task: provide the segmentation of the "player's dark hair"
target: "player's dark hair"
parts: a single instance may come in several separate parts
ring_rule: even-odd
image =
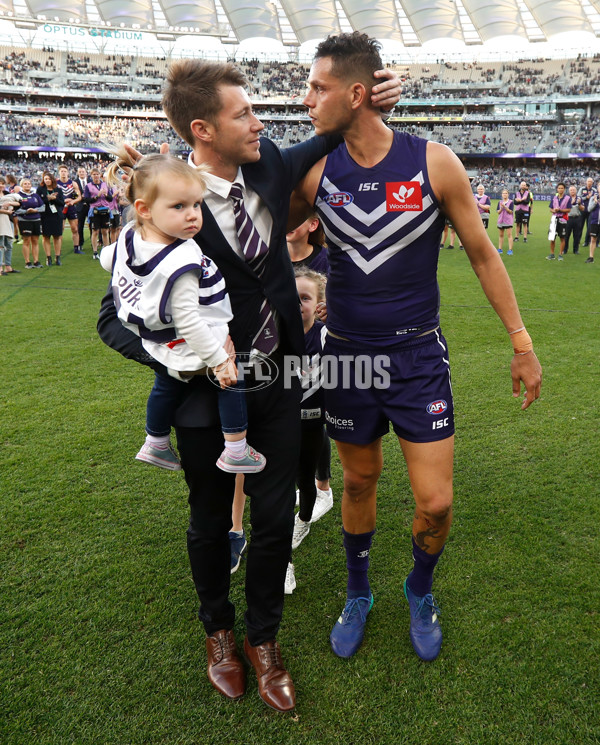
[[[384,67],[380,55],[381,44],[375,39],[370,37],[366,34],[355,31],[356,32],[329,36],[318,45],[314,56],[315,60],[328,57],[332,59],[331,74],[336,77],[345,79],[357,78],[364,84],[370,94],[372,86],[376,84],[373,73]]]
[[[162,100],[162,106],[172,127],[192,148],[196,143],[190,127],[191,122],[197,119],[205,120],[214,124],[222,106],[219,87],[224,85],[246,87],[247,81],[243,73],[230,63],[214,62],[197,59],[184,59],[173,62],[169,67]]]

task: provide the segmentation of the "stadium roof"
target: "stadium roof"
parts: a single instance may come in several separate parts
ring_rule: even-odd
[[[236,43],[251,38],[269,38],[294,46],[341,31],[361,30],[381,40],[394,40],[408,47],[439,39],[455,39],[466,44],[479,44],[499,36],[509,35],[522,38],[524,43],[547,40],[558,32],[589,31],[600,37],[600,0],[0,0],[0,14],[16,23],[53,22],[118,29],[125,28],[170,35],[193,34],[220,37],[224,42]]]

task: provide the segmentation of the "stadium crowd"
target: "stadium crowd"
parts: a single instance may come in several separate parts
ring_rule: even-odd
[[[73,73],[86,75],[111,76],[128,76],[131,71],[131,58],[126,58],[119,55],[108,56],[106,60],[106,64],[98,64],[93,61],[91,57],[87,55],[81,56],[68,53],[67,58],[66,67],[67,73]]]
[[[189,149],[163,118],[159,98],[168,60],[118,55],[64,53],[49,47],[42,50],[0,47],[0,109],[0,147],[94,148],[100,151],[124,140],[143,151],[154,149],[160,142],[168,142],[172,151],[184,154]],[[532,166],[522,167],[477,165],[477,156],[512,153],[546,155],[600,151],[600,115],[594,105],[585,117],[563,121],[554,113],[539,121],[532,121],[533,115],[523,112],[501,121],[491,106],[412,106],[399,104],[389,125],[450,147],[462,157],[468,156],[479,179],[493,192],[516,188],[522,173],[527,173],[536,195],[553,194],[557,181],[576,182],[586,175],[586,167],[554,167],[531,160]],[[455,63],[440,59],[434,64],[393,64],[403,84],[403,98],[409,101],[420,98],[452,100],[465,95],[474,100],[487,95],[543,95],[570,88],[579,93],[582,86],[600,91],[600,54],[568,60],[523,60],[507,63]],[[245,59],[237,63],[248,79],[257,114],[265,124],[264,134],[285,147],[303,141],[314,132],[302,103],[308,67],[305,63]],[[36,179],[46,167],[56,164],[56,159],[9,155],[7,163],[15,163],[14,171]],[[68,98],[29,90],[26,96],[10,92],[10,85],[35,84],[35,88],[63,84],[66,80],[72,93]],[[288,102],[279,106],[265,102],[277,95]],[[69,157],[65,161],[72,168],[82,161]],[[85,157],[87,164],[97,163],[100,155]],[[108,92],[122,94],[107,98]]]
[[[556,152],[560,148],[566,148],[573,152],[598,152],[600,148],[600,117],[593,116],[578,122],[548,126],[530,123],[521,125],[493,122],[465,122],[459,123],[426,121],[416,124],[412,116],[409,123],[394,119],[391,126],[448,146],[460,154],[476,154]],[[0,143],[12,146],[97,147],[127,139],[142,150],[155,143],[165,141],[177,151],[187,151],[187,146],[173,131],[163,118],[148,118],[108,116],[100,117],[46,115],[33,118],[24,114],[0,114]],[[298,109],[294,117],[291,113],[285,116],[272,110],[256,112],[264,121],[268,136],[285,146],[301,141],[312,134],[312,128],[304,111]]]
[[[600,58],[596,55],[560,60],[544,59],[499,63],[455,63],[439,60],[434,64],[392,64],[403,82],[403,98],[449,100],[457,97],[471,99],[542,96],[548,98],[558,94],[575,96],[600,92]],[[101,91],[120,90],[101,78],[123,78],[124,89],[135,93],[137,80],[159,80],[164,77],[166,60],[142,59],[129,55],[78,54],[47,49],[41,50],[0,47],[1,67],[0,83],[40,87],[71,88],[82,83],[81,76],[95,78],[99,86],[87,89]],[[278,97],[293,100],[304,95],[308,64],[294,61],[260,61],[256,59],[244,59],[237,62],[248,78],[253,95],[259,99]],[[57,72],[56,77],[41,75],[49,72]]]

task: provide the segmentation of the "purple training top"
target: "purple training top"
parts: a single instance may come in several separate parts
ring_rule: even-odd
[[[563,209],[571,209],[572,205],[572,201],[570,196],[565,194],[562,199],[559,199],[558,195],[554,196],[550,203],[550,209],[556,209],[558,208]],[[568,221],[567,213],[563,212],[559,213],[555,213],[559,222],[564,223]]]
[[[491,206],[491,201],[489,196],[484,194],[480,197],[478,194],[474,194],[474,196],[480,215],[484,216],[489,217],[489,210],[485,210],[481,207],[484,205]]]
[[[498,227],[509,227],[513,225],[514,221],[514,204],[513,200],[509,199],[505,202],[500,199],[497,206],[498,217],[498,221],[497,223]],[[501,205],[504,204],[506,208],[501,210]],[[508,209],[512,212],[507,212]]]

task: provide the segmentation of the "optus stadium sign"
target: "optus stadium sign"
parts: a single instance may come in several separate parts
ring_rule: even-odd
[[[98,28],[92,27],[88,28],[73,26],[65,26],[46,23],[40,29],[45,33],[55,35],[81,37],[110,38],[120,40],[128,40],[143,41],[143,34],[137,31],[111,28]]]

